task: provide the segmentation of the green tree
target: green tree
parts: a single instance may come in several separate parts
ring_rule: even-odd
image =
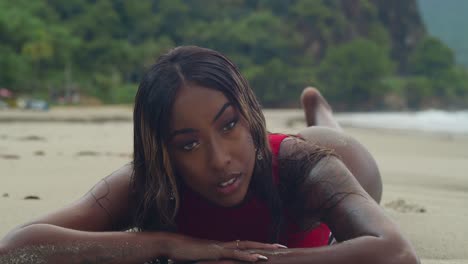
[[[424,78],[431,81],[431,86],[411,94],[425,97],[438,97],[448,104],[466,95],[466,71],[453,67],[453,54],[441,43],[429,37],[414,48],[420,39],[418,20],[414,12],[414,1],[406,1],[404,6],[412,9],[407,12],[390,1],[361,0],[357,1],[325,0],[261,0],[257,1],[239,0],[145,0],[137,1],[115,0],[70,0],[66,2],[59,0],[32,1],[26,0],[0,0],[0,85],[8,87],[19,93],[47,95],[50,90],[68,94],[73,88],[106,102],[127,102],[145,70],[160,54],[177,45],[197,45],[215,49],[227,55],[240,67],[265,106],[298,106],[297,97],[303,86],[317,83],[323,85],[331,99],[345,102],[350,106],[376,105],[386,92],[401,96],[408,95],[403,87],[420,87],[425,81],[413,81],[416,85],[405,86],[406,80]],[[390,50],[400,69],[406,69],[407,56],[395,54],[395,52],[414,50],[411,59],[413,70],[410,77],[392,75],[392,61],[387,57]],[[398,86],[392,85],[391,79],[402,80]],[[395,27],[403,27],[401,32]]]
[[[423,108],[427,105],[429,100],[433,97],[434,93],[434,84],[429,78],[422,76],[415,76],[408,79],[404,88],[404,93],[408,107],[412,109],[419,109]]]
[[[366,108],[370,106],[377,106],[382,95],[386,93],[386,88],[382,83],[382,79],[392,73],[393,65],[389,57],[386,49],[379,46],[370,40],[358,39],[351,42],[330,48],[327,53],[319,68],[318,74],[318,78],[326,96],[332,101],[336,102],[340,101],[345,105],[355,105],[359,108]]]
[[[409,57],[410,73],[418,75],[422,75],[432,77],[440,75],[443,72],[451,69],[455,65],[455,61],[453,51],[438,39],[434,37],[426,37],[416,48],[413,52]]]

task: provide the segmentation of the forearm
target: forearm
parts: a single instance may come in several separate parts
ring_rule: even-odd
[[[139,233],[125,232],[90,232],[78,231],[45,224],[36,224],[16,230],[9,234],[4,239],[0,241],[0,263],[143,263],[167,254],[167,233],[149,233],[143,232]]]
[[[415,264],[419,262],[410,244],[403,241],[392,241],[377,237],[365,236],[346,241],[341,243],[330,246],[315,248],[284,249],[265,251],[255,251],[268,257],[268,264],[284,263],[293,264],[308,264],[312,263],[329,264],[341,264],[346,263],[350,264],[357,263],[373,263],[388,264],[392,263],[409,264]]]

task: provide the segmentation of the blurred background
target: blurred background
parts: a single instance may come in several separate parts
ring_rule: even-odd
[[[401,227],[415,247],[424,264],[468,264],[468,173],[468,0],[127,0],[0,0],[0,238],[15,226],[68,204],[81,196],[103,177],[132,160],[132,104],[139,82],[148,66],[155,62],[158,56],[179,45],[198,45],[223,52],[238,65],[264,106],[268,129],[273,132],[294,133],[305,127],[304,117],[298,97],[305,86],[317,86],[335,110],[335,117],[347,133],[356,138],[372,153],[378,163],[384,183],[382,207]]]
[[[137,1],[115,0],[44,0],[40,1],[18,0],[0,0],[0,87],[9,90],[15,98],[24,97],[44,100],[51,104],[131,104],[138,84],[147,66],[151,65],[159,55],[178,45],[197,45],[214,49],[226,54],[239,66],[265,107],[299,107],[298,95],[305,85],[317,85],[338,111],[374,110],[411,110],[432,108],[459,109],[468,107],[468,35],[464,34],[468,21],[464,14],[468,7],[468,2],[463,0],[399,0],[395,1],[377,0],[189,0],[141,0]],[[10,99],[8,105],[16,106]]]

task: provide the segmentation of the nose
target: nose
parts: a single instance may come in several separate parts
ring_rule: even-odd
[[[231,163],[231,156],[229,152],[227,144],[223,144],[222,140],[213,140],[210,145],[211,145],[210,152],[211,155],[209,155],[211,159],[207,162],[210,162],[211,166],[214,170],[222,172],[226,171],[227,166]]]

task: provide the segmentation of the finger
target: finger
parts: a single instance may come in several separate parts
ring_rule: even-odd
[[[239,249],[272,249],[287,248],[286,246],[279,244],[273,244],[263,243],[252,241],[240,241],[239,244]]]
[[[228,242],[228,244],[224,246],[228,248],[233,248],[242,250],[253,249],[272,249],[287,248],[286,246],[279,244],[271,244],[258,242],[252,241],[235,241],[233,242]]]
[[[227,249],[227,248],[223,250],[222,255],[222,259],[231,259],[249,262],[254,262],[262,260],[267,260],[269,259],[265,256],[257,253],[251,253],[239,250]]]

